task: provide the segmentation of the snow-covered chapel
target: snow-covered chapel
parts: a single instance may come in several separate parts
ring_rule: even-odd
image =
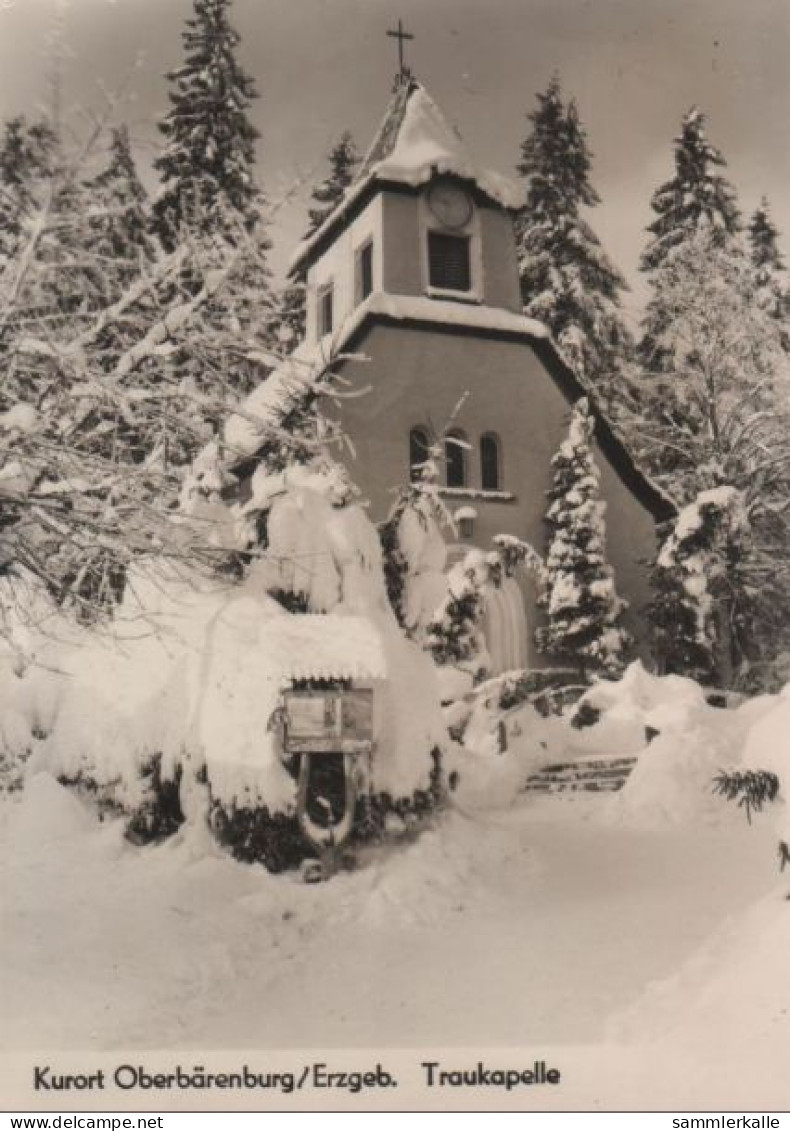
[[[495,534],[511,534],[545,550],[546,492],[551,483],[551,460],[567,433],[570,406],[588,394],[541,323],[523,316],[511,210],[518,205],[517,192],[506,178],[475,166],[457,133],[419,81],[407,76],[396,88],[381,125],[351,185],[321,226],[295,250],[291,272],[307,280],[307,332],[298,354],[355,354],[337,365],[347,386],[338,412],[355,454],[347,457],[351,475],[369,501],[372,520],[384,520],[393,501],[393,490],[407,483],[435,437],[446,436],[442,497],[457,521],[458,535],[448,554],[448,567],[473,546],[488,549]],[[654,556],[656,523],[671,515],[671,504],[641,473],[607,421],[596,411],[595,443],[607,513],[607,548],[619,593],[629,602],[628,627],[640,639],[639,612],[648,598],[646,562]],[[492,597],[485,634],[495,672],[539,663],[533,634],[539,618],[530,581],[512,579]]]

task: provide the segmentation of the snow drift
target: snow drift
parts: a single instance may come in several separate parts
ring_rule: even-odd
[[[622,680],[614,682],[601,681],[584,696],[577,708],[577,717],[587,708],[598,716],[594,725],[576,731],[569,741],[570,755],[609,753],[636,754],[635,766],[622,791],[613,797],[605,810],[608,818],[648,827],[741,819],[733,807],[714,791],[713,781],[720,772],[736,770],[765,770],[776,774],[784,788],[777,801],[766,813],[766,817],[784,827],[790,771],[790,686],[780,695],[764,695],[727,708],[711,705],[699,683],[681,676],[652,676],[638,661],[628,668]]]

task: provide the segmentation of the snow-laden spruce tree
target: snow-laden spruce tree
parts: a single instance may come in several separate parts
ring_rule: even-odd
[[[5,376],[0,389],[0,502],[3,508],[1,561],[34,575],[53,598],[90,618],[120,599],[128,564],[157,547],[162,554],[211,558],[210,546],[171,522],[184,473],[238,397],[239,371],[250,381],[263,379],[272,366],[253,321],[245,325],[238,311],[248,310],[265,326],[266,313],[251,276],[239,266],[250,262],[247,244],[216,237],[205,243],[189,237],[166,254],[139,227],[145,206],[123,137],[107,138],[99,128],[87,142],[59,146],[50,172],[33,180],[15,254],[0,273],[0,356]]]
[[[705,115],[694,106],[683,117],[680,135],[674,139],[674,175],[657,188],[651,199],[651,207],[656,216],[648,228],[651,238],[642,255],[640,266],[647,276],[652,290],[643,321],[643,331],[639,346],[640,359],[650,372],[663,372],[671,363],[671,357],[667,357],[664,336],[673,316],[663,302],[661,278],[656,273],[681,249],[694,241],[699,231],[707,232],[714,246],[727,246],[740,229],[740,219],[735,190],[721,171],[727,165],[722,153],[707,140]]]
[[[0,144],[0,272],[13,260],[27,219],[36,212],[41,185],[47,183],[52,171],[56,148],[56,136],[49,121],[44,119],[28,124],[24,117],[16,117],[5,123]]]
[[[87,188],[93,197],[89,226],[92,237],[91,253],[103,256],[107,262],[113,261],[113,272],[122,272],[123,278],[127,283],[139,273],[141,259],[150,264],[156,257],[156,245],[150,231],[150,214],[148,196],[139,176],[132,152],[128,127],[123,125],[111,129],[109,154],[104,168],[94,177],[87,182]],[[110,300],[116,298],[118,294],[110,294]]]
[[[153,206],[155,226],[163,245],[171,251],[179,241],[182,228],[194,234],[210,235],[218,231],[234,242],[241,230],[252,233],[262,218],[263,200],[254,176],[255,143],[259,133],[247,115],[251,102],[258,96],[252,79],[242,69],[236,57],[240,38],[228,19],[232,0],[194,0],[193,11],[182,34],[184,57],[182,65],[168,73],[170,110],[158,125],[165,139],[165,151],[153,162],[161,177],[161,187]]]
[[[766,197],[762,197],[759,207],[753,213],[748,226],[748,238],[753,262],[758,271],[764,271],[766,281],[775,275],[784,273],[787,269],[778,246],[778,230],[771,217],[769,203]]]
[[[39,318],[46,316],[54,334],[65,319],[79,312],[84,322],[101,304],[104,284],[96,264],[80,254],[94,212],[94,195],[85,181],[85,169],[97,158],[99,129],[79,144],[79,162],[73,160],[77,150],[67,152],[53,122],[45,117],[29,128],[21,118],[8,123],[3,151],[0,155],[0,178],[4,186],[1,198],[7,212],[3,226],[9,239],[7,258],[0,262],[0,334],[24,323],[22,293]],[[117,269],[110,260],[105,266],[106,273],[112,277]]]
[[[41,408],[47,404],[50,393],[67,390],[72,382],[54,371],[62,367],[64,342],[83,338],[101,311],[114,303],[154,257],[155,245],[146,232],[145,199],[122,129],[112,135],[99,124],[88,136],[66,145],[58,137],[53,126],[45,120],[28,130],[17,122],[9,125],[7,137],[14,139],[13,152],[23,148],[28,156],[12,170],[2,165],[3,175],[13,186],[3,198],[15,212],[15,245],[7,261],[0,266],[0,351],[8,362],[3,392],[11,402],[22,393]],[[109,362],[113,351],[110,341],[101,340]],[[49,348],[37,349],[45,340]]]
[[[345,193],[355,176],[360,160],[351,132],[345,131],[329,152],[328,159],[330,170],[328,176],[313,188],[309,210],[309,225],[306,235],[310,235],[317,230]]]
[[[786,351],[790,352],[790,281],[784,261],[778,245],[779,233],[771,217],[768,200],[764,197],[752,216],[748,228],[748,236],[751,258],[755,273],[755,297],[758,304],[775,318],[781,326],[782,343]]]
[[[680,135],[674,139],[674,175],[655,190],[650,205],[656,216],[648,228],[653,238],[642,255],[641,269],[649,272],[660,266],[672,250],[690,238],[702,226],[714,231],[717,240],[724,242],[739,230],[740,220],[735,191],[720,170],[726,167],[726,161],[721,152],[707,140],[705,115],[695,106],[683,116]]]
[[[564,104],[559,78],[555,75],[546,91],[538,95],[538,106],[529,116],[531,130],[523,145],[518,171],[525,182],[527,200],[515,219],[522,297],[526,314],[547,323],[571,365],[612,408],[617,409],[622,383],[622,367],[631,350],[631,339],[621,312],[622,293],[627,289],[626,281],[607,256],[584,214],[600,202],[590,180],[591,155],[574,100]]]
[[[247,113],[257,94],[252,80],[242,69],[237,58],[240,37],[229,22],[231,0],[194,0],[194,9],[183,33],[184,62],[168,74],[171,109],[160,123],[166,149],[154,163],[162,181],[153,201],[153,226],[166,252],[189,243],[193,251],[179,278],[179,288],[190,298],[202,293],[218,271],[223,273],[223,283],[202,306],[203,316],[216,333],[218,349],[207,365],[205,351],[196,354],[188,335],[178,340],[170,360],[182,384],[215,400],[223,398],[226,411],[238,395],[246,394],[261,377],[259,364],[250,361],[250,351],[260,354],[277,343],[272,332],[274,302],[267,259],[270,243],[264,226],[267,203],[255,176],[255,143],[259,133]],[[241,348],[231,347],[235,335]]]
[[[618,675],[625,665],[631,638],[620,621],[627,604],[617,596],[613,571],[606,558],[605,504],[601,498],[600,475],[593,453],[594,421],[585,398],[574,406],[567,436],[552,460],[554,475],[545,519],[548,529],[548,545],[545,568],[545,586],[538,603],[546,612],[547,622],[536,634],[539,648],[561,662],[580,667],[584,674]]]
[[[306,239],[316,231],[338,203],[353,180],[359,163],[359,157],[351,135],[347,130],[328,154],[330,169],[328,176],[313,188],[308,209],[309,222],[305,235]],[[304,339],[306,318],[306,286],[303,272],[299,272],[289,280],[276,297],[273,324],[273,331],[282,351],[286,352]]]
[[[0,476],[3,516],[3,558],[10,565],[18,564],[35,575],[58,600],[72,594],[76,602],[110,599],[118,583],[112,549],[117,537],[111,500],[117,478],[96,448],[114,447],[112,418],[118,423],[123,413],[112,378],[123,338],[105,315],[141,271],[143,256],[131,253],[126,257],[107,245],[101,227],[112,224],[118,233],[123,223],[102,187],[92,184],[99,158],[99,136],[68,151],[50,126],[50,160],[26,180],[15,252],[0,274],[0,359],[5,375],[0,391],[0,433],[3,442]]]
[[[274,347],[286,354],[304,340],[306,331],[306,284],[303,277],[289,279],[277,294],[274,300],[271,322],[271,329]]]

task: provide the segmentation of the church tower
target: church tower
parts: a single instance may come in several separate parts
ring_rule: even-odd
[[[352,186],[320,228],[296,250],[291,270],[307,275],[307,340],[314,342],[337,330],[370,295],[431,299],[520,313],[521,305],[515,243],[508,209],[518,204],[517,192],[502,176],[475,168],[458,135],[423,86],[412,78],[405,78],[398,86],[379,129]]]
[[[650,597],[646,565],[655,550],[655,523],[672,515],[672,504],[642,475],[618,437],[595,407],[594,398],[563,358],[545,325],[523,316],[512,214],[521,201],[509,180],[475,165],[459,136],[422,85],[403,71],[382,123],[354,181],[319,228],[297,248],[291,269],[307,283],[307,327],[303,358],[334,358],[351,396],[342,398],[337,412],[354,452],[348,470],[369,501],[372,520],[385,519],[396,492],[424,460],[429,444],[441,443],[445,456],[441,492],[457,526],[450,562],[474,547],[488,549],[497,534],[512,534],[544,552],[546,495],[552,480],[551,459],[566,437],[571,405],[587,396],[596,417],[596,454],[607,511],[608,556],[616,572],[618,590],[630,603],[630,631],[640,637],[639,611]],[[495,672],[540,663],[534,643],[539,614],[530,583],[510,580],[491,603],[487,636]]]

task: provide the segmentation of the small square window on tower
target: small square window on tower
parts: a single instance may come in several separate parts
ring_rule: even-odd
[[[373,243],[370,239],[356,252],[355,269],[355,300],[357,305],[365,300],[373,291]]]
[[[318,338],[322,337],[327,334],[332,332],[333,328],[333,286],[330,284],[319,290],[318,297]]]
[[[471,289],[470,241],[469,236],[442,233],[434,231],[428,231],[429,285],[434,288],[468,293]]]

